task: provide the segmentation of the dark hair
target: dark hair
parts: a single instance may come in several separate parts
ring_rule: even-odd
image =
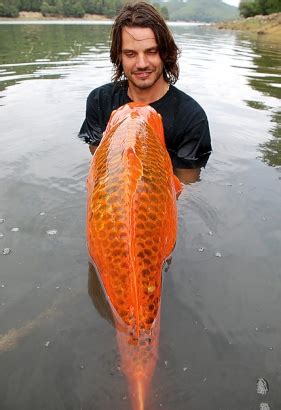
[[[112,28],[111,35],[112,42],[111,43],[110,56],[114,69],[114,73],[112,79],[115,82],[122,79],[123,73],[123,68],[121,60],[122,42],[122,29],[125,27],[136,27],[151,28],[154,33],[159,50],[159,54],[164,66],[164,70],[163,74],[164,78],[168,83],[173,84],[178,80],[179,72],[178,60],[179,50],[170,31],[167,26],[163,18],[153,6],[145,2],[137,2],[137,3],[124,6],[116,18]]]

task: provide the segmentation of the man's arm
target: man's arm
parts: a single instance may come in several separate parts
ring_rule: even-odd
[[[99,96],[96,89],[92,91],[89,95],[87,99],[86,110],[86,116],[78,135],[79,138],[89,145],[91,153],[93,154],[96,148],[100,142],[102,137],[102,121],[99,115]]]

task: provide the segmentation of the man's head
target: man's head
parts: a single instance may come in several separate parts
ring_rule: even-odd
[[[122,61],[122,50],[124,33],[133,28],[146,28],[153,31],[160,58],[163,64],[163,74],[164,78],[168,83],[173,84],[177,81],[179,73],[179,68],[177,63],[179,51],[175,43],[172,35],[162,17],[154,7],[147,3],[143,2],[139,2],[132,5],[125,6],[120,12],[116,19],[112,29],[112,40],[110,54],[111,60],[114,66],[114,71],[113,80],[116,81],[120,80],[124,74],[124,71]]]

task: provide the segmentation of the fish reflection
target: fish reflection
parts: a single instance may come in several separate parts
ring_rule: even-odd
[[[89,253],[96,267],[109,303],[104,304],[106,315],[110,306],[116,330],[116,338],[120,354],[121,368],[128,381],[133,408],[137,410],[143,410],[158,357],[158,353],[162,283],[162,270],[164,262],[170,255],[175,245],[177,228],[177,219],[176,196],[180,193],[182,188],[178,179],[174,176],[170,157],[165,146],[163,128],[161,117],[153,108],[135,103],[131,103],[120,108],[112,114],[101,143],[93,157],[87,182],[88,194],[87,221],[87,237]]]
[[[103,289],[99,278],[98,273],[94,265],[89,261],[88,270],[88,294],[91,299],[94,306],[100,316],[113,326],[115,326],[114,320],[110,304]],[[165,262],[164,268],[164,272],[168,271],[172,261],[172,256],[170,256]]]
[[[113,326],[114,326],[114,321],[110,305],[103,289],[100,282],[97,271],[94,265],[89,262],[88,273],[88,293],[92,301],[94,306],[102,318],[103,318]]]

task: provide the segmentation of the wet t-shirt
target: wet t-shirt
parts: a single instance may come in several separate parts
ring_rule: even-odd
[[[167,93],[160,99],[150,104],[162,116],[166,145],[173,162],[174,166],[202,166],[207,160],[211,151],[211,141],[207,116],[202,108],[193,98],[171,85]],[[131,101],[127,94],[128,88],[127,82],[117,83],[112,83],[106,84],[93,90],[88,96],[86,110],[86,117],[83,123],[78,136],[85,142],[91,145],[98,145],[101,140],[112,111]]]

